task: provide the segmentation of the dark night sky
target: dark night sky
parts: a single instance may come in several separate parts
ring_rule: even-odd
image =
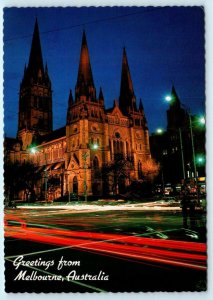
[[[204,113],[205,94],[204,45],[204,10],[199,7],[179,7],[117,8],[113,8],[25,8],[21,9],[11,8],[4,10],[4,86],[5,132],[6,136],[15,136],[17,131],[18,103],[19,86],[23,76],[24,66],[28,62],[34,23],[37,15],[39,24],[44,64],[47,60],[53,92],[53,109],[54,129],[65,126],[69,89],[74,90],[76,84],[82,34],[84,28],[86,32],[92,68],[97,94],[101,85],[104,93],[106,109],[111,107],[114,99],[118,99],[120,86],[122,51],[124,45],[126,48],[134,89],[138,101],[142,98],[147,119],[150,133],[159,127],[166,127],[166,111],[168,105],[163,99],[170,91],[173,83],[182,102],[190,108],[192,112],[200,115]]]

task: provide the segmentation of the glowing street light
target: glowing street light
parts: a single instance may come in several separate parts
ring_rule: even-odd
[[[31,147],[33,148],[30,148],[30,153],[35,154],[37,151],[35,147]]]
[[[199,157],[198,160],[199,163],[202,163],[203,162],[203,158],[201,157]]]
[[[203,164],[205,160],[203,156],[202,155],[198,155],[200,156],[197,156],[196,160],[199,165],[202,165]]]
[[[92,145],[92,149],[97,150],[99,147],[97,143],[96,143]]]
[[[162,134],[163,133],[163,129],[162,128],[158,128],[156,131],[157,134]]]
[[[170,95],[167,95],[165,98],[165,99],[167,102],[171,102],[172,98]]]
[[[201,116],[199,120],[200,124],[204,125],[205,123],[205,117],[202,116],[202,118]]]

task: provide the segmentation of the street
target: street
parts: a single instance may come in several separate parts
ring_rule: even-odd
[[[206,249],[204,224],[198,218],[194,230],[182,228],[182,216],[179,210],[164,211],[116,210],[100,211],[91,207],[89,211],[78,211],[71,208],[64,209],[44,208],[21,208],[15,210],[9,209],[5,210],[5,247],[6,277],[6,291],[49,291],[108,291],[175,291],[182,290],[200,291],[206,289]],[[39,282],[38,276],[57,275],[61,276],[57,282],[51,281],[42,281],[42,286]],[[46,267],[32,264],[36,260],[45,262],[52,261],[52,265]],[[13,261],[20,260],[21,254],[23,261],[32,261],[16,268]]]

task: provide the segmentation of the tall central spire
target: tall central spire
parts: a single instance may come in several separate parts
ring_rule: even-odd
[[[88,49],[85,31],[83,31],[82,42],[81,49],[79,66],[76,87],[76,100],[78,101],[80,98],[80,96],[86,96],[86,98],[89,98],[94,101],[96,97],[94,84],[92,72],[89,55],[89,51]]]
[[[89,84],[94,85],[93,80],[92,72],[90,62],[89,54],[86,37],[85,31],[83,31],[82,42],[81,50],[79,67],[78,74],[77,85],[82,82],[82,80],[86,83],[84,84]]]
[[[120,91],[119,104],[120,108],[124,114],[127,114],[133,111],[135,111],[137,110],[136,105],[136,101],[134,92],[133,85],[130,73],[127,57],[125,47],[123,50],[122,66],[121,79]]]
[[[44,70],[42,54],[40,39],[38,23],[37,18],[36,19],[34,29],[33,37],[32,41],[30,54],[29,58],[28,69],[28,76],[32,76],[34,78],[40,77],[44,75]]]

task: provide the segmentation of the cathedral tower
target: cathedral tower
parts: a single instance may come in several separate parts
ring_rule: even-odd
[[[83,31],[77,80],[75,88],[75,96],[73,97],[71,91],[69,95],[67,115],[66,135],[67,139],[66,168],[67,170],[67,189],[72,192],[76,192],[76,186],[78,186],[78,193],[82,195],[86,193],[89,195],[92,194],[101,194],[101,182],[99,169],[102,165],[105,159],[105,154],[106,148],[105,144],[104,125],[105,116],[104,111],[104,98],[102,90],[101,88],[97,99],[96,94],[96,89],[94,83],[90,61],[89,53],[85,31]]]
[[[44,135],[50,133],[52,130],[52,97],[51,82],[48,73],[47,63],[44,69],[42,54],[39,32],[39,29],[37,19],[36,19],[32,41],[31,48],[28,65],[27,67],[25,66],[23,79],[20,85],[19,108],[18,131],[17,136],[22,141],[25,148],[31,144],[33,137],[40,135]]]

